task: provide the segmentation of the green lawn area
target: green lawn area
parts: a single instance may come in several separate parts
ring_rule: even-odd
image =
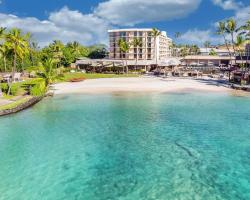
[[[67,82],[71,80],[69,79],[78,78],[92,79],[105,78],[112,78],[129,77],[137,77],[140,75],[134,74],[106,74],[92,73],[94,74],[86,73],[65,73],[64,76],[61,77],[56,80],[57,84],[59,82]]]
[[[3,110],[12,109],[26,102],[33,97],[29,96],[25,96],[27,97],[24,97],[20,99],[5,105],[0,106],[0,110]]]

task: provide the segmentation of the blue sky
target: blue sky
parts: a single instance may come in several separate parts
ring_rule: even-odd
[[[167,32],[169,36],[173,38],[175,32],[181,32],[182,36],[177,42],[189,43],[201,45],[204,41],[208,40],[214,43],[220,43],[221,39],[214,34],[216,22],[227,18],[234,17],[240,25],[250,18],[250,2],[246,0],[174,0],[100,0],[7,0],[0,0],[0,26],[9,27],[17,27],[32,33],[34,40],[38,41],[41,46],[47,45],[51,41],[55,39],[59,39],[65,42],[76,40],[83,44],[107,43],[107,30],[113,28],[141,27],[140,28],[156,27]]]

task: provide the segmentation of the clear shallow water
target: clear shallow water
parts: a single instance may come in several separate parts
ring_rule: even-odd
[[[118,200],[167,200],[199,200],[246,200],[250,199],[250,98],[215,94],[177,94],[155,95],[79,95],[59,96],[45,100],[27,111],[0,119],[0,200]]]

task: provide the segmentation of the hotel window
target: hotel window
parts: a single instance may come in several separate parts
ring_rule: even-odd
[[[135,31],[134,34],[135,37],[137,37],[137,31]]]
[[[120,37],[126,37],[126,32],[120,32]]]
[[[137,54],[134,54],[134,58],[136,59],[137,58]]]
[[[151,54],[148,54],[148,59],[151,59]]]
[[[139,32],[139,36],[142,37],[143,36],[143,32]]]
[[[152,36],[152,32],[148,32],[148,36],[152,37],[150,36]]]

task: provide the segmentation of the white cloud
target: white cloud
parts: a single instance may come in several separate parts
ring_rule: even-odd
[[[234,17],[233,18],[237,21],[238,25],[243,25],[246,21],[250,19],[250,6],[246,6],[248,7],[245,7],[241,9],[236,12]]]
[[[192,29],[184,33],[180,39],[182,42],[189,43],[193,43],[201,45],[206,41],[210,41],[212,44],[217,43],[222,43],[224,42],[222,37],[216,35],[216,29],[218,25],[218,22],[215,22],[210,28],[206,30]],[[240,10],[236,10],[234,16],[230,17],[236,20],[237,24],[238,27],[246,23],[246,21],[250,19],[250,6],[246,6],[248,7],[241,8]],[[229,35],[227,39],[229,40],[231,39]],[[222,22],[223,20],[225,21],[227,19],[223,19]]]
[[[99,4],[95,10],[94,8],[94,13],[98,16],[107,20],[113,24],[119,25],[123,25],[132,26],[139,23],[148,22],[154,22],[159,21],[176,19],[184,17],[191,13],[198,8],[199,5],[202,0],[144,0],[109,0]]]
[[[50,13],[47,20],[40,20],[34,17],[28,17],[22,18],[15,15],[0,13],[0,26],[10,28],[16,27],[21,29],[25,32],[31,32],[35,40],[38,41],[40,46],[44,46],[53,40],[57,39],[63,41],[64,43],[75,40],[83,44],[106,43],[108,39],[107,34],[107,30],[116,26],[133,25],[144,22],[150,22],[175,19],[183,17],[194,11],[200,4],[201,0],[153,0],[108,0],[98,4],[97,8],[94,8],[92,13],[86,14],[76,11],[71,10],[66,7],[62,8],[61,10]]]
[[[225,10],[237,10],[243,6],[243,3],[241,2],[237,2],[234,0],[212,0],[215,5],[219,6]]]
[[[0,26],[9,28],[16,27],[21,29],[25,32],[31,32],[34,37],[39,43],[39,45],[44,46],[53,40],[59,39],[65,43],[71,41],[78,41],[84,44],[90,44],[97,43],[106,42],[107,36],[107,31],[110,27],[110,25],[102,19],[92,14],[83,14],[78,11],[72,11],[65,7],[60,10],[56,12],[51,13],[48,20],[42,21],[36,18],[32,17],[21,18],[14,15],[6,14],[0,14]]]
[[[202,44],[206,41],[210,41],[213,44],[222,42],[221,38],[217,37],[214,32],[210,29],[206,30],[192,29],[186,32],[181,36],[180,40],[185,42],[186,43],[193,44],[204,45]]]

